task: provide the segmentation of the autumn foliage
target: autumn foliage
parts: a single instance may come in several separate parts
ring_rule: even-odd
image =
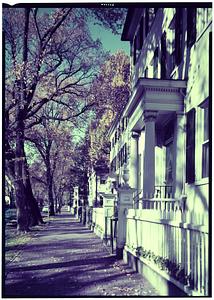
[[[120,51],[115,54],[110,56],[103,65],[95,81],[93,82],[91,90],[91,96],[96,103],[96,110],[94,119],[90,126],[90,148],[89,152],[92,164],[95,164],[98,160],[103,161],[108,164],[110,148],[109,139],[107,133],[114,119],[122,110],[129,98],[130,89],[129,72],[130,74],[129,58],[124,52]]]

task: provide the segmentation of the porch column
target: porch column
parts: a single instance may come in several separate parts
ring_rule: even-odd
[[[138,190],[138,145],[139,133],[133,131],[131,136],[130,149],[130,159],[129,170],[130,174],[129,177],[129,184],[131,188],[136,188],[134,189]]]
[[[174,136],[174,144],[173,155],[174,159],[173,160],[174,164],[173,168],[174,172],[173,176],[174,180],[174,191],[175,198],[180,198],[184,191],[183,192],[184,182],[185,178],[184,177],[185,168],[184,164],[185,152],[185,133],[185,120],[184,113],[182,112],[177,112],[177,116],[175,129]]]
[[[155,121],[157,116],[157,112],[155,111],[146,111],[144,112],[145,134],[145,140],[144,157],[144,161],[143,182],[143,196],[148,198],[152,198],[154,196],[155,176],[155,146],[156,142],[155,129]]]

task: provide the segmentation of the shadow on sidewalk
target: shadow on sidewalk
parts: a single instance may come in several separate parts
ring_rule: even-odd
[[[12,272],[19,272],[37,270],[49,269],[64,268],[68,268],[72,266],[79,266],[95,264],[102,264],[104,268],[105,267],[106,267],[110,264],[108,263],[112,263],[117,260],[116,259],[115,256],[106,256],[99,258],[95,258],[79,260],[80,259],[77,260],[65,262],[47,264],[30,266],[22,267],[9,267],[9,271]]]

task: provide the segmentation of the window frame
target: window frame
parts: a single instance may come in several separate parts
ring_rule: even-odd
[[[209,176],[209,132],[210,116],[209,99],[207,98],[200,106],[203,112],[203,129],[202,138],[201,153],[202,157],[201,168],[201,175],[202,179],[210,177]]]

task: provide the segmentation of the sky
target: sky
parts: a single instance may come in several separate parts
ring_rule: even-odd
[[[129,57],[130,51],[130,49],[129,42],[127,42],[121,41],[122,28],[121,30],[121,34],[115,35],[114,35],[110,29],[105,29],[103,26],[97,25],[94,24],[93,19],[92,20],[88,22],[88,25],[93,39],[95,40],[100,39],[101,43],[102,42],[104,50],[109,51],[113,54],[119,50],[124,50],[124,51]],[[51,8],[46,8],[42,10],[44,11],[49,12],[51,11]]]
[[[109,51],[112,53],[118,52],[116,51],[119,50],[124,50],[127,55],[129,55],[130,51],[129,42],[127,42],[121,41],[121,35],[115,35],[110,31],[112,30],[107,30],[105,29],[101,26],[90,23],[89,27],[91,32],[92,38],[95,39],[99,38],[101,41],[105,50]]]

